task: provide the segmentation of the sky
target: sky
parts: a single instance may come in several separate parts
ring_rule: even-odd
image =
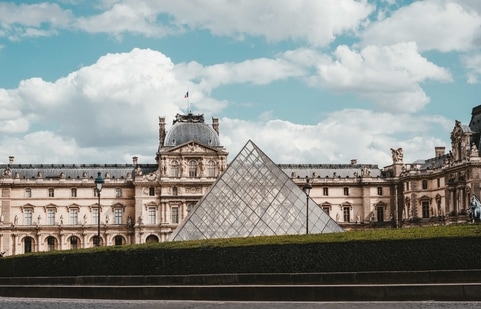
[[[52,164],[131,163],[133,156],[138,156],[140,163],[154,163],[158,144],[159,117],[165,117],[168,131],[176,114],[204,114],[207,123],[211,124],[213,116],[219,118],[221,143],[229,153],[230,162],[250,139],[275,162],[281,164],[348,164],[355,158],[359,163],[376,164],[381,168],[392,163],[391,148],[403,148],[405,163],[434,157],[434,147],[443,146],[450,150],[450,135],[456,120],[469,125],[472,108],[481,104],[481,0],[430,0],[420,1],[372,0],[208,0],[148,0],[60,0],[56,1],[0,1],[0,163],[8,163],[8,156],[14,156],[17,164]]]

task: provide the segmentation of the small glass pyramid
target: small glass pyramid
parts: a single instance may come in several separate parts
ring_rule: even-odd
[[[218,180],[213,185],[185,219],[169,237],[170,241],[258,236],[285,235],[306,234],[306,195],[278,166],[251,141],[249,140]],[[309,197],[309,219],[308,230],[309,234],[322,233],[343,232],[342,228]]]

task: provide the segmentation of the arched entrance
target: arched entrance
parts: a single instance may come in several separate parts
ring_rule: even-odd
[[[155,235],[149,235],[146,239],[146,243],[155,243],[159,242],[159,238]]]
[[[29,237],[25,237],[23,241],[24,245],[24,253],[29,253],[33,252],[34,240],[33,238]]]
[[[47,251],[52,251],[57,249],[57,241],[55,237],[51,236],[50,236],[46,238],[47,246]]]

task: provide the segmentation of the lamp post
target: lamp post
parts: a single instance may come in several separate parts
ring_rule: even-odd
[[[312,186],[309,182],[309,178],[307,176],[306,178],[306,182],[303,187],[303,191],[305,192],[306,196],[306,235],[308,234],[308,230],[309,214],[309,208],[308,210],[309,202],[309,196]]]
[[[104,182],[104,180],[102,176],[101,177],[101,172],[98,172],[98,175],[95,180],[96,190],[98,198],[98,217],[97,215],[98,223],[98,227],[97,236],[95,240],[95,244],[96,246],[100,246],[100,212],[101,208],[100,203],[100,198],[101,194],[100,193],[102,189]]]

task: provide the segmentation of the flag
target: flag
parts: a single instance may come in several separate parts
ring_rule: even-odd
[[[189,97],[189,93],[188,90],[184,96],[184,98],[188,98]]]

